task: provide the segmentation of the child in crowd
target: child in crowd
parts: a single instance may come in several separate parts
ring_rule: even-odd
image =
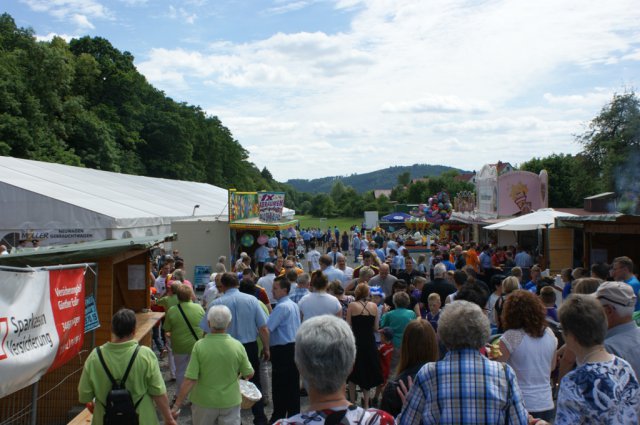
[[[384,305],[385,295],[380,286],[371,286],[370,291],[371,301],[377,305],[378,311],[378,320],[380,320],[384,312]],[[379,333],[375,333],[376,344],[379,345],[381,344],[381,339]]]
[[[415,299],[420,300],[422,291],[424,286],[427,282],[427,278],[420,276],[416,276],[413,281],[413,285],[414,289],[412,290],[411,294]],[[422,318],[426,318],[427,309],[426,305],[420,308],[420,314]]]
[[[428,297],[428,306],[429,310],[426,314],[426,319],[432,326],[437,333],[438,320],[439,320],[441,304],[440,295],[436,293],[431,293]]]
[[[543,286],[540,291],[540,298],[546,309],[546,316],[555,322],[559,322],[557,314],[557,308],[555,304],[556,300],[556,295],[555,291],[552,286]]]
[[[570,268],[566,268],[561,270],[561,274],[560,274],[563,286],[562,296],[563,300],[565,299],[571,294],[572,290],[572,269]]]
[[[379,357],[383,378],[383,383],[377,386],[376,389],[373,400],[373,406],[377,406],[379,397],[387,383],[390,374],[391,360],[394,349],[392,341],[393,339],[393,329],[386,327],[379,330],[381,342],[380,346],[378,347]]]

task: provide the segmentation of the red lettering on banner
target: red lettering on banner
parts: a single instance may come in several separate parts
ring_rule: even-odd
[[[5,360],[8,356],[5,350],[5,344],[9,331],[8,322],[7,317],[2,317],[0,320],[0,333],[1,339],[0,344],[0,360]]]
[[[79,351],[83,345],[84,337],[85,306],[84,277],[84,269],[73,269],[69,270],[54,270],[49,272],[51,306],[59,339],[59,344],[55,360],[48,371],[53,370],[71,360]]]

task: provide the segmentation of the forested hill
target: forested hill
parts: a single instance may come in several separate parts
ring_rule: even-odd
[[[423,164],[415,164],[410,166],[395,166],[362,174],[355,174],[348,176],[337,176],[321,178],[311,180],[299,179],[293,179],[286,182],[297,190],[302,192],[317,193],[329,193],[333,184],[337,180],[341,180],[345,186],[351,186],[359,193],[375,189],[391,189],[398,184],[398,175],[409,171],[411,179],[420,178],[426,176],[439,176],[444,172],[451,170],[462,171],[448,166]]]
[[[37,42],[32,29],[17,28],[11,15],[1,14],[0,19],[0,155],[74,165],[124,173],[205,182],[227,188],[234,187],[240,190],[273,189],[283,186],[273,180],[267,169],[261,172],[248,160],[248,154],[217,117],[206,115],[199,107],[176,102],[154,87],[135,68],[133,55],[117,50],[107,39],[85,37],[67,42],[61,38],[55,38],[50,42]],[[164,201],[171,202],[170,192]]]

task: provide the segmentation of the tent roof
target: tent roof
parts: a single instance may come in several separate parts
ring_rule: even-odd
[[[531,213],[484,227],[485,229],[492,230],[523,231],[541,229],[554,226],[555,218],[558,217],[571,217],[576,215],[573,214],[557,211],[551,208],[544,208]]]
[[[163,242],[176,241],[176,233],[149,237],[142,237],[126,239],[93,241],[64,245],[56,245],[41,247],[37,250],[28,250],[18,253],[0,256],[0,266],[27,267],[34,267],[76,263],[90,260],[94,260],[127,251],[149,249]]]
[[[218,216],[227,214],[228,194],[226,190],[209,184],[132,175],[58,164],[0,156],[0,185],[8,185],[41,195],[115,219],[116,223],[130,219],[165,217],[170,218],[192,216],[195,204],[200,206],[195,211],[195,215],[207,215]]]

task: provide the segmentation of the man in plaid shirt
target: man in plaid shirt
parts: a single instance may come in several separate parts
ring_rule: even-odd
[[[489,360],[480,354],[479,349],[483,347],[490,334],[489,320],[477,305],[464,301],[455,301],[442,312],[437,330],[441,340],[449,351],[442,361],[426,364],[417,374],[413,385],[407,395],[407,400],[398,420],[398,424],[476,424],[480,423],[493,424],[527,424],[528,417],[514,371],[508,365]]]

